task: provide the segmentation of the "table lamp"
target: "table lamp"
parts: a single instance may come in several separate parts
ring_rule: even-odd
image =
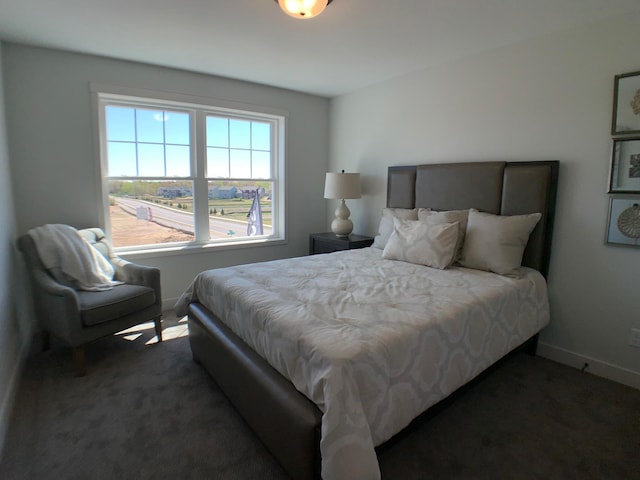
[[[339,237],[347,237],[353,231],[353,223],[349,218],[350,212],[345,203],[345,199],[354,199],[361,198],[360,173],[345,173],[343,169],[341,173],[326,173],[324,196],[327,199],[340,199],[341,203],[335,211],[335,218],[331,224],[331,229],[334,234]]]

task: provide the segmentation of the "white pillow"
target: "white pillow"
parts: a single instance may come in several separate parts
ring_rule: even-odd
[[[396,219],[393,231],[382,254],[384,259],[397,260],[443,269],[450,265],[454,256],[456,243],[458,235],[458,223],[431,225],[422,221],[402,220]]]
[[[541,217],[540,213],[524,215],[502,216],[480,212],[475,209],[470,209],[460,264],[465,267],[494,272],[499,274],[506,275],[518,276],[524,251],[531,233]]]
[[[384,208],[382,214],[379,225],[378,233],[375,237],[372,246],[379,249],[384,249],[394,229],[394,218],[406,220],[418,220],[418,209]]]
[[[439,211],[432,210],[429,208],[420,208],[418,214],[419,220],[424,221],[434,225],[438,224],[459,222],[459,230],[455,253],[452,263],[456,262],[460,258],[464,241],[469,213],[469,209],[461,210]]]

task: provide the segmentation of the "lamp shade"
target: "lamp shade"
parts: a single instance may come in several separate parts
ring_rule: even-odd
[[[333,0],[276,0],[280,7],[286,14],[295,18],[304,19],[312,18],[323,12],[326,7]]]
[[[361,198],[360,173],[335,173],[327,172],[325,182],[324,198],[329,199],[356,199]]]

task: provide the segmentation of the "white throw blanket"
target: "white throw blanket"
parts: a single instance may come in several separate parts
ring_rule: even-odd
[[[99,291],[111,289],[115,285],[122,282],[113,282],[114,268],[97,249],[92,246],[71,226],[59,224],[48,224],[32,229],[28,232],[34,241],[37,250],[43,264],[60,283],[70,286],[76,289],[90,291]]]

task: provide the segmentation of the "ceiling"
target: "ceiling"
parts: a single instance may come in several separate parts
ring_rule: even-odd
[[[526,39],[587,24],[608,17],[640,10],[640,0],[336,0],[320,16],[304,21],[286,16],[272,0],[0,0],[0,40],[56,48],[172,67],[260,83],[328,97],[340,95],[404,74]]]

